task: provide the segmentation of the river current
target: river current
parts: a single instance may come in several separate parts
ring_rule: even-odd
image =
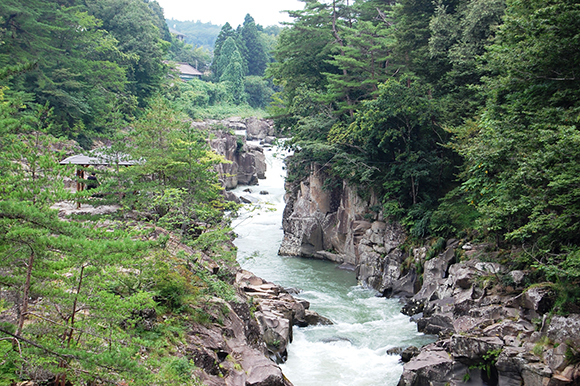
[[[337,269],[335,264],[325,261],[279,256],[277,252],[283,237],[282,216],[284,205],[284,152],[277,148],[264,149],[267,165],[266,180],[260,180],[259,186],[239,187],[233,192],[240,196],[245,196],[255,202],[240,212],[240,216],[233,221],[234,231],[239,235],[235,242],[238,249],[238,261],[242,267],[267,280],[285,287],[292,287],[302,291],[296,296],[310,301],[310,309],[332,320],[335,324],[327,326],[294,327],[294,338],[288,349],[288,361],[280,366],[287,378],[296,386],[373,386],[382,385],[393,386],[397,384],[403,368],[398,355],[388,355],[387,350],[394,347],[420,346],[433,341],[432,337],[417,332],[416,325],[400,312],[401,306],[397,300],[376,297],[375,292],[357,285],[355,273]],[[249,188],[252,192],[243,192]]]

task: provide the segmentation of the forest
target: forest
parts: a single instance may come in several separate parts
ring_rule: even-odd
[[[294,21],[280,29],[258,26],[249,14],[241,26],[222,25],[212,51],[177,40],[171,35],[159,3],[146,0],[2,0],[0,8],[0,386],[31,379],[52,379],[54,385],[77,384],[196,384],[192,362],[174,355],[190,322],[208,322],[211,297],[235,300],[231,274],[208,272],[206,255],[224,266],[235,261],[226,211],[236,207],[224,201],[213,167],[224,160],[208,149],[208,133],[192,129],[191,120],[232,116],[271,116],[296,153],[288,165],[289,181],[300,181],[310,163],[319,163],[331,177],[325,187],[332,190],[345,179],[362,191],[378,193],[382,203],[374,209],[406,227],[409,245],[438,245],[451,238],[488,243],[502,263],[533,272],[531,285],[549,286],[559,296],[553,313],[579,312],[580,286],[580,85],[575,73],[580,71],[580,4],[572,0],[336,0],[330,1],[302,0],[305,9],[289,12]],[[72,167],[58,164],[65,156],[106,144],[109,157],[142,160],[129,169],[117,165],[102,175],[99,191],[111,194],[71,193],[63,187],[63,176],[74,174]],[[52,205],[64,201],[122,206],[114,215],[59,218]],[[201,80],[179,82],[170,61],[194,64],[205,74]],[[200,255],[196,258],[169,255],[165,248],[171,232]],[[164,315],[164,322],[150,330],[145,322],[148,314]]]
[[[328,190],[336,188],[344,179],[364,193],[372,191],[382,197],[378,210],[404,225],[409,234],[409,245],[440,245],[449,237],[490,243],[502,263],[509,263],[513,269],[530,269],[534,274],[533,284],[551,286],[558,295],[556,312],[578,311],[580,270],[580,187],[578,178],[580,101],[579,84],[580,54],[576,48],[580,40],[580,29],[575,21],[580,14],[580,5],[575,1],[529,0],[411,0],[389,1],[370,0],[364,1],[304,1],[305,9],[290,13],[294,21],[281,32],[272,63],[266,73],[282,90],[275,95],[271,110],[279,128],[291,137],[296,153],[289,165],[289,179],[300,181],[311,162],[319,163],[333,179],[326,182]]]
[[[0,3],[0,385],[13,385],[24,380],[59,385],[132,384],[136,385],[199,384],[192,360],[177,354],[186,340],[185,332],[191,324],[216,324],[227,310],[218,302],[240,302],[233,287],[235,254],[226,211],[236,211],[237,205],[225,201],[214,166],[226,161],[208,148],[209,133],[190,126],[193,119],[262,115],[269,83],[261,78],[268,58],[263,55],[260,70],[248,65],[238,54],[237,61],[223,61],[225,76],[214,78],[208,72],[203,80],[179,81],[171,61],[209,66],[208,53],[178,40],[170,34],[161,8],[156,1],[128,0],[35,0],[31,1],[5,0]],[[99,147],[102,155],[112,161],[107,169],[86,168],[86,175],[97,170],[98,188],[77,192],[65,188],[64,181],[75,176],[75,165],[60,165],[65,157]],[[233,37],[247,58],[247,49],[266,48],[250,15]],[[112,204],[119,210],[108,214],[82,214],[60,217],[54,205],[65,202],[104,209]],[[190,253],[167,251],[175,243]],[[131,167],[122,166],[126,160],[134,160]]]

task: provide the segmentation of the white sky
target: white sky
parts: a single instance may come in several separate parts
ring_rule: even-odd
[[[167,19],[174,19],[182,21],[190,20],[194,21],[211,22],[214,24],[222,25],[228,22],[234,28],[243,23],[244,17],[248,13],[255,19],[256,23],[264,26],[275,25],[282,21],[292,21],[288,17],[287,13],[279,13],[284,10],[292,10],[303,9],[304,3],[297,0],[157,0],[164,10],[164,14]]]

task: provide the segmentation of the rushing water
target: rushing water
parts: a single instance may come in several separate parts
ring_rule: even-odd
[[[393,347],[420,346],[431,341],[431,337],[416,332],[416,324],[410,322],[408,317],[400,313],[400,305],[397,300],[376,297],[374,292],[357,285],[354,273],[337,269],[335,265],[329,262],[291,257],[284,257],[277,254],[283,235],[281,222],[284,205],[284,176],[283,163],[284,153],[275,148],[265,151],[268,168],[266,180],[260,180],[260,186],[250,187],[252,193],[242,192],[249,187],[240,187],[233,192],[240,196],[249,196],[257,202],[249,207],[232,223],[238,236],[235,243],[238,248],[238,260],[242,267],[267,280],[283,286],[303,290],[298,296],[309,301],[311,309],[332,320],[334,324],[330,326],[311,326],[304,328],[294,327],[294,341],[289,345],[287,362],[281,366],[284,373],[295,386],[361,386],[396,385],[402,372],[402,366],[397,355],[387,355],[386,350]]]

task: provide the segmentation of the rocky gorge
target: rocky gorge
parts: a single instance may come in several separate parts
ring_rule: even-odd
[[[345,181],[333,189],[323,188],[328,177],[319,165],[312,164],[308,178],[287,185],[286,206],[283,219],[284,237],[280,250],[280,254],[329,260],[355,271],[358,281],[387,297],[397,297],[405,304],[402,311],[416,321],[418,331],[438,336],[437,341],[420,349],[401,347],[406,364],[398,386],[447,385],[511,385],[548,386],[580,384],[580,314],[556,315],[550,312],[556,298],[549,285],[528,285],[530,272],[509,270],[500,263],[496,252],[487,244],[471,244],[463,240],[441,240],[433,247],[402,248],[407,237],[402,227],[382,215],[376,196],[371,192],[364,192],[364,198]]]

